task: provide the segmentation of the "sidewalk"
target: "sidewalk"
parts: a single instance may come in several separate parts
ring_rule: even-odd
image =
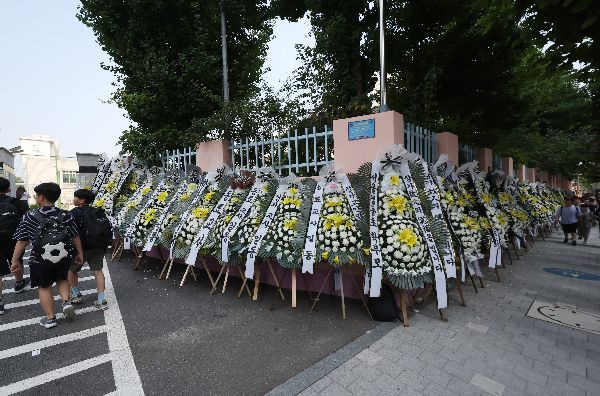
[[[494,272],[486,271],[486,287],[476,294],[470,284],[464,285],[467,307],[458,306],[456,290],[451,290],[446,324],[438,319],[435,303],[431,302],[410,317],[410,327],[406,328],[395,322],[391,330],[365,348],[353,349],[357,354],[342,350],[273,390],[272,394],[297,392],[303,389],[301,395],[342,395],[349,394],[372,395],[390,394],[461,395],[600,395],[600,336],[525,316],[534,300],[572,306],[579,310],[600,314],[600,281],[564,277],[545,272],[544,268],[565,268],[600,275],[600,242],[597,227],[590,237],[591,246],[570,246],[562,243],[562,234],[557,231],[546,241],[538,240],[528,254],[517,261],[513,254],[514,265],[500,270],[501,283],[496,282]],[[384,334],[391,324],[382,324],[372,332]]]

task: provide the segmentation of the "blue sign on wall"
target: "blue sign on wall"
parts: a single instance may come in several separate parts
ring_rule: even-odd
[[[365,119],[367,120],[354,121],[348,123],[348,138],[350,141],[355,140],[373,138],[375,137],[375,119]]]
[[[555,275],[567,277],[575,279],[583,280],[587,280],[600,281],[600,275],[569,269],[561,268],[544,268],[544,271]]]

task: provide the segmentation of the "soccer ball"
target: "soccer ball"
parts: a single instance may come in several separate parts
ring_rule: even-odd
[[[55,264],[59,263],[61,261],[69,255],[68,251],[66,250],[64,242],[57,243],[49,243],[43,246],[44,252],[41,256],[43,260],[51,262]]]

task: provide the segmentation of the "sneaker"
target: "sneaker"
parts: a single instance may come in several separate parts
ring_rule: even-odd
[[[75,309],[72,304],[68,301],[64,303],[63,304],[63,313],[66,319],[71,320],[75,318],[76,314]]]
[[[4,306],[4,304],[2,303],[0,303],[0,315],[3,315],[5,311]]]
[[[76,294],[78,295],[72,296],[70,297],[69,301],[73,304],[80,304],[83,300],[82,294],[80,293]]]
[[[572,242],[573,247],[574,246],[578,245],[577,244],[577,243],[574,239]]]
[[[93,306],[99,310],[107,310],[108,308],[108,304],[107,300],[103,300],[102,302],[95,301]]]
[[[40,325],[46,328],[47,329],[49,329],[57,326],[57,322],[55,317],[49,319],[45,317],[43,317],[40,322]]]
[[[28,279],[24,280],[18,285],[16,284],[15,283],[14,292],[16,294],[23,292],[29,286],[30,280]]]

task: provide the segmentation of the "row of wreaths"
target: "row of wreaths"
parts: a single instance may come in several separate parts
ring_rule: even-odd
[[[403,290],[419,288],[428,283],[445,284],[446,278],[464,278],[485,256],[486,264],[493,268],[500,264],[502,249],[512,243],[524,243],[524,238],[551,221],[563,194],[539,183],[525,183],[499,172],[478,172],[476,161],[456,168],[444,155],[434,164],[427,164],[416,154],[407,152],[400,146],[393,146],[380,152],[373,162],[363,165],[356,173],[348,174],[330,164],[322,167],[318,181],[311,178],[299,179],[293,174],[282,178],[272,169],[234,172],[225,165],[205,173],[192,165],[185,171],[147,168],[135,161],[120,157],[109,159],[102,156],[92,190],[97,193],[93,206],[104,208],[127,248],[136,247],[148,251],[159,244],[168,249],[170,257],[194,266],[200,256],[214,256],[222,266],[245,265],[245,276],[252,278],[256,259],[272,259],[282,266],[312,273],[315,262],[324,262],[335,268],[355,263],[365,267],[365,293],[377,297],[384,278]]]

